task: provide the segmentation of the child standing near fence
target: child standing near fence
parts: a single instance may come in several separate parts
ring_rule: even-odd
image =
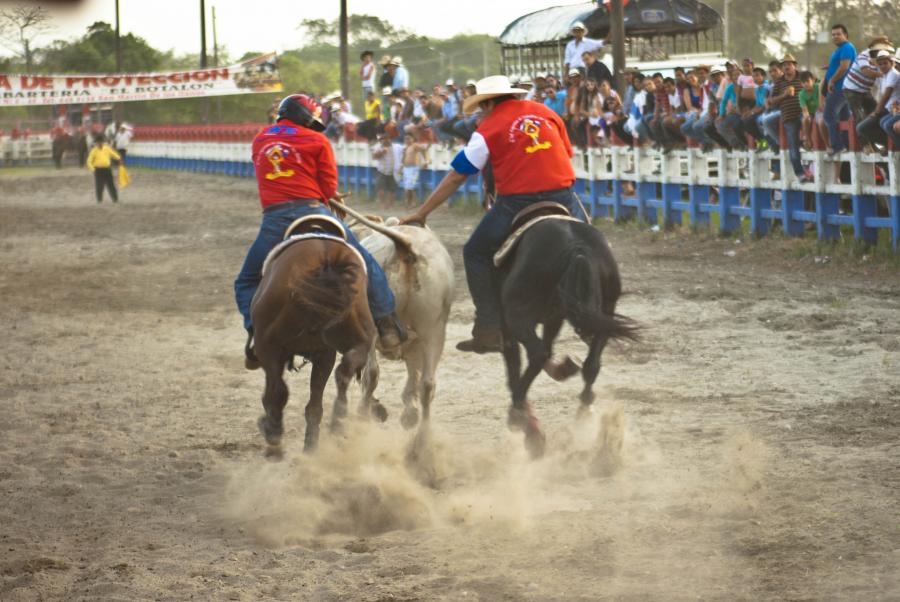
[[[112,173],[112,167],[113,161],[121,161],[121,156],[107,143],[104,135],[100,134],[95,138],[93,147],[87,159],[86,166],[94,175],[96,200],[98,204],[102,202],[104,186],[106,187],[113,203],[118,202],[118,196]]]
[[[379,142],[373,151],[373,157],[376,161],[376,170],[377,174],[375,186],[377,197],[383,209],[391,209],[396,195],[396,183],[394,177],[394,155],[391,140],[385,133],[380,138]]]
[[[415,142],[413,134],[407,133],[404,137],[404,142],[402,166],[402,181],[407,207],[412,207],[418,203],[417,192],[418,181],[421,167],[427,164],[427,145]]]

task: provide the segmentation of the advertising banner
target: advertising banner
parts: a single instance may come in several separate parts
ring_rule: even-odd
[[[232,66],[161,73],[137,74],[49,75],[12,75],[0,73],[0,106],[20,106],[109,103],[257,93],[280,92],[283,88],[277,66],[276,54],[272,53],[253,58]]]

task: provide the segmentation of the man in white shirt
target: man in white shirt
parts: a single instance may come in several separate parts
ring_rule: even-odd
[[[131,127],[123,123],[120,123],[113,141],[113,146],[122,158],[123,163],[127,152],[128,146],[133,135],[133,131]]]
[[[360,70],[360,78],[362,86],[362,96],[364,100],[370,92],[374,92],[376,76],[376,68],[373,60],[374,56],[372,51],[366,49],[360,56],[361,63]]]
[[[585,65],[582,57],[583,52],[594,52],[603,47],[604,43],[602,40],[596,40],[585,37],[586,31],[586,27],[581,21],[577,21],[572,25],[571,32],[575,39],[568,42],[565,49],[565,65],[563,73],[568,73],[571,68],[585,69]]]
[[[878,103],[873,112],[857,125],[857,134],[866,141],[884,146],[887,144],[887,132],[879,125],[883,118],[891,115],[891,111],[895,103],[900,103],[900,73],[895,68],[894,53],[886,50],[880,50],[876,56],[876,62],[879,72],[879,76],[877,80],[878,92]]]

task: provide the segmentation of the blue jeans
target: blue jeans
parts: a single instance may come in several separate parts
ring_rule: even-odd
[[[693,130],[693,126],[699,118],[699,117],[696,113],[690,112],[687,116],[685,121],[680,127],[681,132],[685,138],[695,138]]]
[[[690,129],[690,136],[697,140],[704,145],[714,145],[713,141],[706,132],[706,128],[713,122],[712,117],[708,114],[704,114],[697,118],[693,123]]]
[[[850,117],[850,111],[846,98],[841,90],[835,90],[826,96],[823,112],[831,146],[836,153],[843,150],[847,147],[839,130],[839,122]]]
[[[900,151],[900,134],[894,132],[893,129],[894,124],[900,122],[900,114],[889,114],[882,117],[880,124],[881,127],[892,141],[894,146],[894,151]]]
[[[545,201],[553,201],[566,207],[572,215],[588,221],[588,217],[570,188],[537,193],[498,196],[495,203],[482,219],[465,245],[463,251],[464,262],[468,286],[475,306],[475,329],[481,330],[499,328],[501,324],[501,315],[499,293],[495,279],[496,272],[493,263],[493,257],[510,233],[512,221],[519,211],[536,202]]]
[[[798,117],[797,119],[789,120],[783,123],[787,140],[789,152],[789,156],[795,175],[799,177],[804,175],[803,167],[801,162],[800,133],[802,120]]]
[[[335,217],[323,203],[315,207],[304,206],[279,208],[263,213],[259,233],[249,250],[234,284],[235,296],[237,306],[244,319],[244,327],[249,330],[252,326],[250,312],[251,302],[261,280],[263,264],[269,252],[282,241],[286,230],[294,220],[307,215],[317,214]],[[367,295],[371,313],[375,319],[391,314],[395,308],[394,296],[388,285],[385,275],[379,264],[365,248],[361,246],[350,230],[345,228],[349,243],[360,252],[365,262],[368,275]]]
[[[763,114],[761,118],[761,129],[769,143],[770,147],[774,150],[780,149],[780,144],[779,121],[781,117],[781,110],[773,110]]]
[[[856,129],[858,137],[863,138],[862,142],[876,143],[884,146],[887,142],[886,132],[880,127],[880,123],[886,115],[881,115],[871,116],[865,118],[856,125]]]

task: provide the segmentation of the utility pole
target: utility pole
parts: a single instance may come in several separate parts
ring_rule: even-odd
[[[212,20],[212,29],[214,46],[213,51],[213,59],[215,68],[219,66],[217,37],[216,18],[216,6],[211,6]],[[221,98],[223,97],[217,95],[216,98],[215,105],[216,121],[221,123],[222,117],[222,103]]]
[[[610,34],[611,34],[613,46],[613,52],[614,74],[615,86],[620,95],[624,95],[625,91],[623,72],[625,67],[625,40],[624,9],[622,0],[611,0],[610,10],[611,14]]]
[[[349,98],[349,81],[348,58],[348,25],[347,0],[341,0],[340,5],[339,35],[340,37],[340,65],[341,91],[342,95],[345,99]]]
[[[218,58],[217,29],[216,28],[216,7],[212,6],[211,10],[212,14],[212,27],[214,46],[214,56],[213,58],[215,67],[219,67]]]
[[[731,4],[732,0],[724,0],[724,22],[723,41],[724,51],[727,56],[731,56],[730,48],[731,40],[730,30],[731,20]]]
[[[206,35],[205,12],[205,0],[200,0],[200,29],[201,43],[200,64],[200,68],[204,69],[208,66],[206,44]]]
[[[115,0],[115,50],[116,72],[122,74],[123,70],[120,37],[120,21],[119,0]],[[114,121],[122,121],[122,108],[121,103],[116,103],[114,106]]]
[[[120,40],[120,23],[119,0],[115,0],[115,49],[116,69],[117,73],[122,73],[122,58]]]
[[[806,68],[812,71],[811,62],[811,0],[806,0],[806,13],[805,26],[806,30],[805,43],[805,62]]]
[[[206,69],[208,65],[206,46],[205,2],[205,0],[200,0],[200,28],[201,42],[200,65],[200,69]],[[201,103],[201,118],[204,123],[209,123],[210,103],[208,97],[205,97]]]

